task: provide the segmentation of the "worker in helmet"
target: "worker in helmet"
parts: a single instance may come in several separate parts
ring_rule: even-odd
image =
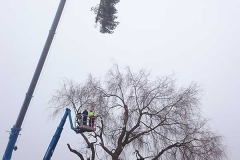
[[[89,125],[90,127],[94,127],[95,113],[94,115],[93,109],[90,109],[90,111],[88,115],[89,117]]]
[[[77,112],[76,119],[76,121],[79,127],[80,126],[82,125],[82,113],[81,112]]]
[[[83,125],[87,125],[88,112],[86,107],[85,109],[84,107],[84,111],[82,112],[83,120]]]

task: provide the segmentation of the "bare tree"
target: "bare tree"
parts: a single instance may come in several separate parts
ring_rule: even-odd
[[[92,148],[92,155],[104,150],[104,154],[98,154],[97,158],[100,159],[105,155],[104,159],[110,159],[114,160],[123,159],[133,159],[135,154],[137,160],[164,160],[175,159],[198,160],[202,159],[215,160],[226,158],[224,147],[220,136],[210,130],[207,125],[207,121],[201,115],[199,97],[199,88],[195,83],[185,88],[178,89],[175,85],[175,81],[173,76],[162,77],[152,81],[149,73],[144,70],[134,73],[128,68],[122,73],[116,64],[107,74],[104,82],[100,82],[90,76],[84,85],[75,85],[70,81],[65,82],[62,89],[57,92],[52,101],[59,105],[55,108],[56,113],[67,106],[77,110],[83,106],[94,108],[98,116],[96,123],[98,129],[93,133],[89,134],[90,137],[97,139],[94,144],[96,146]],[[85,139],[86,143],[89,144],[89,139]],[[79,91],[71,91],[76,89]]]

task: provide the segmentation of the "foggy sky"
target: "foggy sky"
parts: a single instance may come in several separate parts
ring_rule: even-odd
[[[193,82],[197,82],[203,89],[201,100],[202,114],[210,120],[209,124],[213,131],[223,136],[223,141],[228,147],[228,155],[230,160],[240,160],[240,153],[239,138],[240,104],[239,98],[240,92],[240,54],[240,24],[239,20],[240,10],[240,0],[174,0],[170,1],[152,0],[148,1],[138,0],[122,0],[117,4],[119,25],[113,35],[103,35],[94,27],[95,15],[89,10],[100,1],[94,0],[81,1],[77,0],[69,0],[66,6],[53,43],[51,48],[31,104],[24,122],[22,131],[17,143],[19,149],[13,153],[12,160],[42,159],[53,135],[60,121],[60,116],[53,120],[49,117],[48,102],[53,94],[61,85],[63,76],[79,83],[84,82],[90,73],[99,78],[103,79],[107,70],[116,62],[123,68],[129,66],[135,71],[144,68],[151,71],[153,76],[169,75],[174,74],[177,80],[177,86],[186,86]],[[0,8],[0,85],[1,89],[0,96],[1,103],[0,122],[0,154],[3,155],[7,144],[9,135],[7,131],[14,125],[39,58],[59,2],[59,0],[43,1],[17,0],[19,1],[2,1]],[[81,136],[76,134],[70,129],[69,122],[67,121],[60,140],[51,160],[78,160],[77,156],[69,152],[66,144],[69,143],[76,149],[83,145]]]

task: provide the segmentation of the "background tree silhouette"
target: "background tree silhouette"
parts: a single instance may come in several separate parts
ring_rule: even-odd
[[[83,137],[88,147],[84,149],[90,149],[92,153],[92,159],[110,159],[114,160],[123,159],[133,159],[134,156],[137,160],[144,160],[195,159],[203,160],[207,159],[211,160],[222,159],[226,158],[224,147],[220,136],[210,130],[207,124],[207,120],[201,116],[199,97],[200,90],[196,84],[192,84],[187,87],[176,88],[174,76],[159,77],[154,80],[150,77],[150,73],[145,70],[141,70],[137,73],[133,73],[129,67],[122,72],[116,64],[108,72],[104,81],[97,80],[90,75],[85,83],[79,84],[66,80],[62,88],[56,92],[51,101],[54,105],[54,114],[58,114],[62,110],[67,107],[77,111],[83,107],[93,108],[98,116],[96,123],[97,128],[95,132],[82,134]],[[76,154],[82,154],[83,152],[77,150]]]

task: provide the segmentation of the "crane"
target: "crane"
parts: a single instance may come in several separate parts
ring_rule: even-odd
[[[55,16],[50,30],[46,41],[40,58],[36,68],[34,74],[27,92],[23,103],[17,119],[15,124],[11,129],[8,143],[5,151],[2,160],[9,160],[11,159],[13,150],[17,150],[17,146],[15,146],[17,139],[21,130],[21,127],[28,108],[30,103],[33,96],[34,91],[36,86],[43,67],[44,63],[53,40],[61,15],[66,2],[66,0],[61,0],[60,2]]]
[[[63,127],[65,124],[67,117],[69,117],[70,125],[71,129],[77,134],[79,134],[85,132],[91,132],[95,131],[95,130],[94,126],[90,127],[90,123],[89,125],[83,125],[82,120],[83,116],[78,117],[78,116],[76,117],[75,126],[75,128],[72,121],[71,112],[71,110],[67,108],[61,120],[59,125],[56,130],[54,135],[50,143],[43,159],[44,160],[50,160],[56,147],[61,135],[63,128]]]
[[[12,156],[12,151],[17,150],[17,146],[15,146],[16,143],[20,132],[21,130],[22,124],[28,109],[30,103],[39,78],[47,56],[55,34],[57,27],[63,11],[66,1],[67,0],[60,0],[60,2],[56,13],[53,22],[43,49],[39,60],[33,76],[24,100],[20,111],[16,121],[12,128],[11,129],[8,143],[3,156],[2,160],[10,160]],[[116,6],[111,3],[115,4],[119,2],[117,1],[111,1],[107,0],[107,4],[111,4],[111,5],[106,5],[108,6],[103,5],[105,0],[100,0],[100,4],[102,4],[97,7],[94,7],[94,11],[97,12],[96,22],[99,21],[101,25],[101,29],[100,32],[103,33],[113,33],[112,29],[115,29],[119,22],[115,22],[116,16],[113,14],[117,13],[115,7]],[[114,12],[106,12],[109,10],[114,10]],[[106,7],[110,7],[110,8],[106,10]]]

